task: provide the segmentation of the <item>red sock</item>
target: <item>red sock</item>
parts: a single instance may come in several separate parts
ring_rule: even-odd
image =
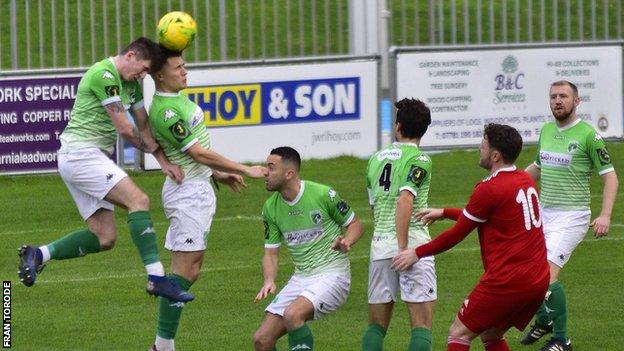
[[[470,342],[462,339],[449,337],[448,340],[447,347],[447,351],[469,351],[470,347]]]
[[[510,351],[509,347],[504,338],[500,339],[486,342],[484,342],[484,346],[486,351]]]

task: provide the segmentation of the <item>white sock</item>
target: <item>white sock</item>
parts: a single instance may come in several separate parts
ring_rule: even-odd
[[[42,263],[45,263],[50,260],[50,252],[47,246],[40,246],[38,249],[41,251],[42,255]]]
[[[165,339],[157,335],[156,338],[155,342],[156,350],[159,351],[175,351],[174,339]]]
[[[164,267],[160,261],[158,262],[152,263],[145,266],[146,270],[149,275],[162,276],[166,275],[165,274]]]

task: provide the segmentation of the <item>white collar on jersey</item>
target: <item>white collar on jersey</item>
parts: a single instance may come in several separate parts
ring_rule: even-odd
[[[180,95],[181,93],[182,92],[172,93],[164,92],[156,90],[155,93],[155,95],[159,96],[170,97],[176,97]]]
[[[581,122],[581,118],[578,118],[577,116],[577,120],[568,125],[565,126],[560,128],[560,127],[557,126],[558,131],[561,132],[562,132],[575,126]]]
[[[407,146],[417,147],[418,149],[418,145],[414,143],[405,142],[401,142],[395,141],[392,145],[396,147],[404,145]]]
[[[513,166],[505,167],[501,168],[496,171],[491,175],[486,178],[486,179],[490,179],[499,174],[497,173],[504,172],[512,172],[516,170],[517,169],[515,165],[511,165]]]
[[[282,195],[282,198],[289,206],[294,206],[301,198],[304,192],[305,183],[302,179],[300,182],[300,188],[299,192],[295,198],[291,201],[286,200]]]

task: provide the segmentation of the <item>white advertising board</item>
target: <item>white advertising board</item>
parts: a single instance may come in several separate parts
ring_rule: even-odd
[[[376,60],[354,60],[356,61],[231,67],[225,68],[190,68],[187,77],[188,88],[182,92],[203,109],[205,125],[209,128],[212,149],[231,159],[241,162],[264,162],[271,149],[280,146],[291,146],[298,150],[304,159],[317,158],[327,158],[343,155],[367,157],[376,150],[378,141],[378,69]],[[154,82],[146,77],[144,88],[145,101],[148,111],[154,91]],[[160,168],[151,155],[145,155],[145,169]]]
[[[468,50],[452,51],[398,52],[396,62],[396,98],[416,97],[428,105],[432,113],[432,123],[421,143],[422,147],[478,146],[482,136],[483,126],[488,123],[509,124],[518,129],[526,142],[537,142],[540,129],[545,122],[552,120],[549,104],[549,87],[552,82],[565,79],[577,85],[581,102],[577,109],[577,114],[596,128],[603,137],[624,137],[623,128],[622,45],[609,45],[605,46]]]

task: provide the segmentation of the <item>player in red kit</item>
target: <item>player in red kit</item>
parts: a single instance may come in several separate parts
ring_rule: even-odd
[[[415,216],[427,225],[441,218],[457,220],[456,224],[428,243],[411,250],[404,250],[393,258],[393,269],[406,270],[422,257],[430,256],[446,251],[464,239],[473,229],[478,228],[482,260],[485,271],[477,285],[465,300],[449,330],[447,351],[460,351],[469,350],[471,341],[479,335],[487,351],[505,351],[509,349],[503,334],[513,326],[523,331],[543,301],[549,282],[549,273],[536,184],[526,172],[516,169],[514,163],[522,148],[522,139],[517,130],[509,126],[489,123],[485,128],[481,144],[479,165],[490,172],[489,176],[477,184],[465,209],[425,209],[418,212]]]

